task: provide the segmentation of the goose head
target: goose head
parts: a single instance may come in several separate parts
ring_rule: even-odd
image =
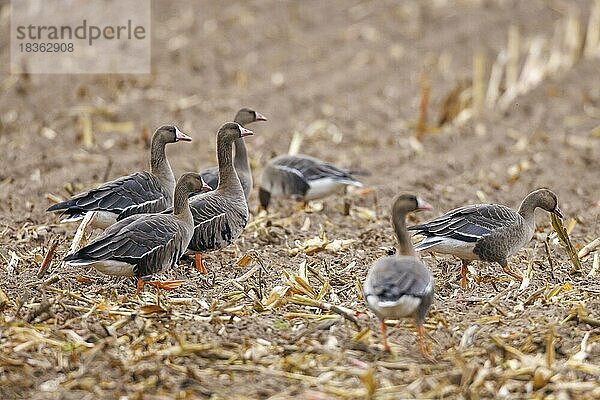
[[[427,210],[431,210],[434,208],[432,206],[421,198],[415,195],[411,194],[399,194],[395,199],[392,208],[392,214],[395,216],[404,215],[410,212],[417,211]]]
[[[234,121],[243,126],[258,121],[267,121],[266,117],[250,108],[241,108],[237,113],[235,117]]]
[[[217,134],[217,140],[219,141],[231,143],[237,139],[255,134],[252,131],[245,128],[239,124],[235,122],[228,122],[221,126]]]
[[[203,179],[201,175],[197,173],[184,173],[180,178],[177,184],[177,186],[183,187],[187,193],[195,193],[202,192],[211,191],[212,189]]]
[[[548,189],[543,188],[537,190],[528,195],[533,197],[534,203],[537,207],[541,208],[556,215],[560,218],[563,218],[563,214],[559,208],[556,194]]]
[[[185,141],[189,142],[192,141],[192,138],[179,130],[176,126],[172,125],[164,125],[157,129],[154,134],[152,140],[154,142],[159,142],[165,144],[170,143],[174,143],[180,141]]]

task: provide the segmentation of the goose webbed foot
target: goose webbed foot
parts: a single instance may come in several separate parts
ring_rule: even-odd
[[[167,280],[163,281],[156,280],[152,281],[146,281],[145,283],[154,287],[158,290],[162,289],[163,290],[173,290],[177,288],[182,285],[185,281],[183,280]]]
[[[139,277],[136,286],[136,291],[134,295],[135,296],[139,295],[143,288],[147,284],[152,286],[157,289],[157,304],[159,304],[160,294],[160,290],[173,290],[177,288],[183,284],[185,280],[174,280],[158,281],[160,280],[145,281]]]
[[[504,272],[509,275],[516,279],[518,282],[522,282],[523,280],[523,276],[515,272],[506,264],[502,265],[501,263]]]
[[[208,274],[208,271],[204,263],[202,254],[200,253],[196,253],[195,256],[195,266],[197,271],[202,274]]]

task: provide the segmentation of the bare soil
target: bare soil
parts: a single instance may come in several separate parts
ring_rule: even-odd
[[[557,193],[563,214],[575,221],[570,237],[578,249],[600,236],[600,59],[582,59],[566,72],[544,80],[537,88],[517,98],[507,111],[489,110],[463,124],[451,123],[427,132],[420,151],[413,138],[419,108],[421,79],[425,73],[431,81],[430,124],[434,126],[444,98],[459,81],[470,81],[474,51],[487,55],[487,69],[505,44],[509,25],[519,26],[524,45],[538,34],[550,39],[556,24],[572,6],[586,22],[591,2],[517,1],[308,1],[231,2],[153,1],[152,75],[8,75],[9,35],[0,37],[0,217],[0,288],[7,298],[0,298],[0,397],[4,399],[91,399],[95,398],[178,399],[483,398],[600,398],[600,283],[592,270],[593,254],[583,259],[581,273],[571,274],[571,262],[552,230],[548,214],[539,211],[535,238],[510,261],[513,269],[530,274],[530,284],[522,289],[496,266],[477,262],[466,293],[458,285],[459,260],[443,256],[423,256],[436,278],[436,299],[425,328],[436,364],[427,363],[418,353],[412,320],[389,329],[393,354],[383,353],[376,318],[365,309],[359,287],[372,263],[392,250],[395,240],[389,221],[390,199],[401,190],[417,193],[434,205],[435,211],[411,216],[411,223],[421,222],[455,207],[484,201],[516,206],[533,189],[546,186]],[[174,123],[194,138],[194,142],[170,145],[167,153],[177,175],[215,164],[215,130],[242,106],[252,107],[270,119],[251,126],[256,135],[247,140],[257,179],[264,161],[287,150],[294,132],[306,133],[300,151],[352,168],[371,172],[363,180],[372,193],[351,192],[312,204],[310,209],[294,213],[291,202],[277,202],[269,215],[258,214],[255,193],[249,203],[254,215],[242,238],[225,250],[207,255],[208,275],[201,275],[186,261],[164,276],[185,279],[185,285],[161,296],[163,312],[154,312],[155,292],[149,288],[134,298],[135,282],[60,265],[77,226],[58,224],[58,217],[45,212],[54,195],[62,198],[147,166],[147,133],[165,123]],[[292,302],[292,290],[361,312],[358,327],[336,314]],[[352,244],[306,253],[301,245],[320,235],[321,242],[352,239]],[[48,274],[39,279],[36,272],[53,239],[60,243]],[[83,146],[81,120],[91,120],[95,143],[90,149]],[[310,290],[290,283],[285,274],[306,274]],[[273,305],[273,288],[291,286],[281,301]],[[1,30],[8,33],[7,1],[2,3]],[[253,259],[246,266],[236,264],[247,253]],[[350,215],[344,214],[344,203],[350,204]]]

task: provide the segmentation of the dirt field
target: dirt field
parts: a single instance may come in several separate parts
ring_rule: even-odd
[[[383,353],[376,320],[363,303],[359,289],[370,265],[396,245],[389,219],[390,199],[401,190],[417,193],[434,205],[435,211],[416,215],[410,222],[424,221],[460,205],[492,201],[516,208],[528,191],[545,186],[558,193],[560,209],[574,224],[570,236],[578,250],[600,235],[600,58],[583,58],[564,72],[544,79],[537,87],[517,97],[504,112],[494,107],[462,123],[455,121],[434,128],[445,97],[459,81],[471,82],[474,52],[486,55],[486,77],[498,52],[505,48],[510,24],[520,28],[523,62],[530,39],[542,34],[548,41],[569,10],[580,14],[585,30],[591,2],[533,1],[308,1],[229,2],[157,1],[153,3],[152,75],[61,76],[8,74],[8,35],[0,37],[0,222],[0,366],[0,399],[178,399],[491,398],[600,399],[600,285],[592,254],[582,259],[581,273],[570,274],[571,262],[552,230],[549,215],[539,210],[535,238],[511,260],[512,268],[530,276],[530,284],[522,290],[495,265],[476,263],[467,293],[458,284],[459,261],[447,256],[423,256],[436,279],[436,299],[425,328],[437,365],[427,362],[418,354],[413,321],[388,328],[393,354]],[[187,262],[166,273],[166,277],[187,279],[182,287],[161,297],[165,312],[154,312],[155,292],[149,288],[136,298],[134,280],[111,278],[94,271],[76,270],[60,265],[77,226],[58,224],[58,217],[44,212],[55,196],[62,198],[147,166],[149,152],[143,135],[166,123],[174,123],[194,138],[194,142],[170,145],[167,152],[176,175],[215,164],[215,130],[242,106],[252,107],[270,119],[251,126],[256,136],[247,139],[256,179],[265,160],[287,151],[294,132],[304,134],[301,152],[372,173],[362,179],[373,193],[350,193],[311,204],[311,209],[294,213],[290,202],[278,202],[269,215],[257,214],[256,192],[249,203],[254,214],[244,236],[226,250],[206,256],[210,275],[201,275]],[[429,129],[419,146],[414,137],[424,73],[430,80]],[[357,326],[336,314],[300,304],[295,294],[361,311]],[[36,272],[53,239],[61,242],[47,275],[38,279]],[[86,150],[80,134],[84,123],[91,122],[94,144]],[[1,31],[8,32],[7,2],[2,1]],[[307,240],[321,236],[318,245],[328,249],[306,249]],[[252,258],[246,266],[235,264],[246,254]],[[344,215],[344,202],[350,204],[350,216]]]

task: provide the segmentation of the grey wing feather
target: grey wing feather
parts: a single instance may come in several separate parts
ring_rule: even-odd
[[[118,215],[117,220],[118,221],[133,215],[140,214],[144,214],[149,213],[149,214],[162,212],[169,206],[167,196],[163,196],[153,200],[149,200],[143,203],[136,205],[130,206],[125,209]]]
[[[162,215],[134,215],[113,225],[91,243],[74,253],[66,257],[65,261],[79,260],[92,261],[102,261],[109,260],[125,262],[134,265],[134,271],[137,277],[147,276],[159,271],[163,266],[175,264],[185,250],[181,242],[182,235],[180,226],[171,216],[160,214]]]
[[[237,207],[236,199],[229,199],[221,196],[216,192],[210,192],[205,194],[197,195],[190,199],[190,207],[194,220],[194,234],[189,246],[190,249],[196,251],[207,251],[219,249],[233,242],[239,235],[248,222],[248,211],[245,203]]]
[[[166,204],[150,203],[155,200],[167,197],[160,184],[156,178],[149,172],[145,171],[132,174],[106,183],[97,188],[85,193],[79,195],[67,201],[56,204],[48,208],[48,211],[53,211],[64,210],[64,213],[71,216],[75,215],[79,215],[89,211],[107,211],[119,214],[129,208],[136,208],[137,212],[152,212],[161,211],[156,206],[165,208]],[[149,203],[147,207],[144,207],[144,203]]]
[[[499,228],[505,227],[514,224],[518,221],[518,214],[509,208],[501,205],[490,204],[488,205],[475,205],[463,207],[453,210],[425,224],[410,227],[407,228],[427,237],[443,237],[450,238],[466,242],[475,242]]]
[[[283,190],[282,191],[290,195],[304,196],[310,187],[310,186],[302,172],[293,167],[282,165],[272,165],[273,169],[275,170],[278,177],[278,183],[282,185]],[[273,184],[277,184],[275,181]]]
[[[378,297],[380,301],[388,301],[392,302],[397,301],[404,295],[408,295],[421,298],[430,295],[433,289],[432,276],[425,266],[418,260],[414,258],[407,258],[387,257],[379,260],[373,267],[368,276],[369,287],[365,289],[366,295],[374,295]]]
[[[276,164],[284,166],[298,170],[306,181],[311,182],[309,181],[325,178],[330,178],[344,180],[356,181],[348,170],[343,169],[324,161],[308,156],[283,156],[276,160]]]

